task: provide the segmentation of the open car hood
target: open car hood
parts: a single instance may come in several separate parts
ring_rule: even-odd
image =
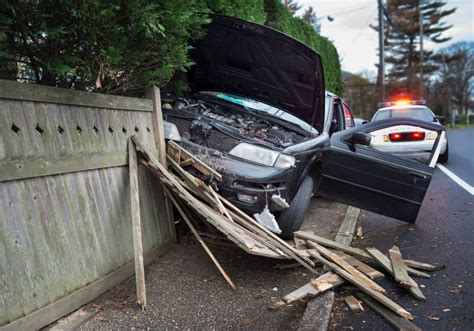
[[[212,15],[212,22],[206,26],[206,36],[196,44],[192,56],[196,64],[190,72],[190,83],[193,91],[218,91],[241,96],[260,101],[284,110],[301,119],[314,127],[321,133],[324,125],[324,102],[325,91],[322,64],[320,55],[308,46],[282,33],[270,28],[238,19],[219,15]]]

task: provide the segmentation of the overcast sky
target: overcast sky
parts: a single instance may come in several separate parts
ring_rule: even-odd
[[[377,25],[377,0],[297,0],[299,4],[303,5],[303,9],[311,5],[316,10],[317,16],[321,18],[321,34],[333,40],[342,59],[342,68],[353,73],[358,73],[364,71],[372,71],[375,76],[376,69],[374,65],[377,61],[378,36],[377,32],[370,28],[369,23]],[[447,0],[446,8],[458,7],[457,12],[445,18],[445,22],[454,26],[444,34],[452,37],[452,40],[446,43],[434,45],[425,41],[425,47],[429,49],[444,47],[454,42],[467,40],[474,41],[474,0]],[[333,22],[327,21],[326,14],[334,18]]]

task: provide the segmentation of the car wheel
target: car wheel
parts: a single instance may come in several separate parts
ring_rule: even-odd
[[[313,190],[313,180],[310,176],[305,177],[294,198],[289,207],[280,214],[278,218],[278,223],[282,232],[281,232],[280,236],[285,239],[290,239],[293,237],[293,233],[298,230],[301,226],[305,215],[308,209],[312,194]]]
[[[442,163],[446,163],[448,161],[449,153],[449,146],[447,143],[446,148],[446,149],[444,153],[442,155],[441,153],[438,159],[438,162]]]

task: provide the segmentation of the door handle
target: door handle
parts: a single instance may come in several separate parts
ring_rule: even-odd
[[[409,176],[410,175],[414,177],[422,179],[426,179],[427,177],[428,176],[415,172],[409,172]]]

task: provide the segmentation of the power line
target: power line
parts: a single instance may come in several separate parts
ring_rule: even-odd
[[[329,14],[322,16],[332,16],[336,14],[339,16],[357,11],[359,11],[373,5],[371,2],[360,7],[351,9],[351,8],[341,11],[335,11]],[[317,12],[317,9],[316,10]]]
[[[361,34],[363,30],[364,30],[369,26],[369,22],[373,19],[373,17],[375,14],[377,10],[377,7],[376,7],[370,16],[368,21],[366,23],[359,31],[356,37],[353,41],[352,44],[353,44],[357,41]]]

